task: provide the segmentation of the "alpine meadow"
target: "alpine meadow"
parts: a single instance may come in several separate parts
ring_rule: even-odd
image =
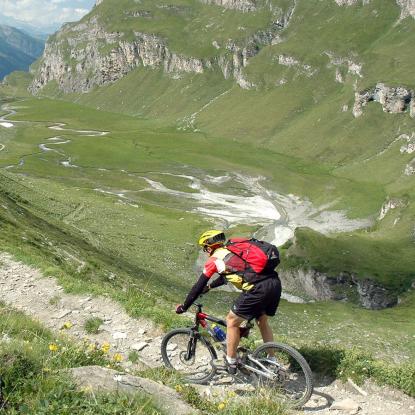
[[[180,413],[269,414],[298,413],[259,390],[252,396],[189,385],[175,373],[163,368],[158,349],[152,348],[167,330],[191,323],[191,315],[179,316],[173,312],[199,276],[206,258],[197,245],[198,236],[207,229],[223,229],[227,237],[250,236],[270,242],[279,247],[281,262],[277,269],[283,286],[283,296],[276,316],[270,320],[276,341],[294,346],[309,362],[319,391],[304,409],[319,414],[348,414],[354,408],[329,411],[329,406],[345,397],[335,395],[325,406],[323,397],[345,382],[376,397],[395,397],[381,407],[356,391],[357,413],[365,414],[408,415],[415,412],[415,4],[414,0],[98,0],[89,13],[49,36],[42,56],[26,71],[8,73],[0,85],[0,317],[0,377],[4,382],[3,396],[0,390],[0,408],[11,414],[155,414],[174,413],[153,394],[93,394],[77,386],[67,370],[95,365],[164,384],[187,407]],[[202,297],[205,310],[224,317],[238,292],[219,288]],[[101,298],[106,311],[91,307],[87,321],[69,304]],[[145,322],[142,335],[128,344],[131,326]],[[41,288],[36,280],[50,277],[63,289]],[[110,311],[120,306],[125,314],[121,323],[114,324],[121,311]],[[50,308],[56,315],[49,321],[43,311]],[[261,344],[258,329],[251,342]],[[112,350],[102,349],[102,341],[108,341]]]

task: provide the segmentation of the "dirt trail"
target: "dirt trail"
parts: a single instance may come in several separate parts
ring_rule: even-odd
[[[86,339],[90,342],[111,343],[111,353],[120,353],[124,358],[122,364],[126,370],[140,368],[161,366],[160,346],[163,334],[150,321],[131,318],[119,304],[106,297],[94,297],[86,295],[73,295],[65,293],[53,278],[46,278],[37,270],[14,260],[10,255],[2,253],[0,257],[0,300],[24,312],[57,333],[67,321],[74,325],[64,332],[76,340]],[[323,380],[319,381],[314,394],[301,413],[305,414],[332,415],[354,414],[369,415],[415,415],[415,400],[397,391],[380,387],[367,383],[360,392],[350,384],[344,385],[337,381]],[[229,387],[208,385],[197,388],[202,395],[220,397],[225,392],[229,391]],[[88,334],[84,328],[84,323],[92,317],[99,317],[104,321],[99,334]],[[138,351],[141,362],[134,365],[128,361],[128,354],[133,351]],[[350,400],[343,410],[332,409],[337,405],[341,405],[346,398]]]
[[[15,261],[8,254],[0,254],[0,299],[6,303],[38,320],[44,325],[57,333],[67,321],[73,325],[64,332],[77,340],[87,339],[91,343],[97,342],[101,345],[106,342],[110,343],[112,353],[120,353],[123,357],[123,367],[133,366],[128,361],[128,354],[133,351],[137,351],[142,361],[148,366],[153,367],[161,365],[160,347],[162,333],[158,330],[149,321],[132,319],[120,305],[105,297],[93,297],[86,295],[76,295],[66,294],[53,278],[46,278],[37,270]],[[98,334],[90,334],[85,331],[84,325],[87,320],[94,317],[102,319],[103,323]],[[143,368],[144,363],[139,364]]]

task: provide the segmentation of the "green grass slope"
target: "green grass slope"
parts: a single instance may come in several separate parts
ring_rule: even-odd
[[[162,247],[153,236],[160,233],[151,221],[151,210],[139,209],[140,224],[152,224],[151,229],[140,227],[141,235],[128,236],[127,230],[131,225],[130,219],[137,218],[136,209],[127,210],[116,204],[114,200],[104,201],[85,189],[73,192],[68,199],[69,187],[55,184],[52,180],[31,179],[9,174],[1,176],[0,242],[2,249],[13,253],[17,258],[41,268],[45,275],[54,275],[67,291],[108,295],[121,302],[133,316],[150,318],[167,327],[183,325],[183,321],[173,313],[173,305],[184,297],[195,277],[191,276],[195,252],[192,239],[184,234],[189,226],[187,217],[177,229],[180,233],[173,234],[177,221],[163,210],[161,226],[169,230],[163,234]],[[377,381],[403,388],[408,394],[413,394],[413,368],[410,363],[415,355],[412,334],[414,330],[414,295],[403,297],[401,304],[393,309],[378,311],[363,310],[349,304],[329,302],[305,304],[292,304],[282,301],[279,312],[272,322],[277,339],[299,347],[305,354],[315,370],[346,377],[362,376],[361,365],[368,368],[367,375],[374,376]],[[213,291],[203,299],[209,312],[224,316],[234,295]],[[147,247],[147,240],[151,240],[152,252],[164,252],[158,261],[144,262],[137,266],[137,255],[142,260]],[[119,221],[110,220],[114,227],[108,227],[109,212],[116,212],[121,216]],[[120,245],[134,245],[132,252],[116,251]],[[163,275],[164,260],[175,272]],[[77,197],[85,204],[84,210],[76,209]],[[190,259],[182,273],[179,267],[185,257]],[[88,265],[79,271],[79,263],[85,259]],[[78,214],[78,219],[73,212],[74,207]],[[123,242],[114,245],[114,240]],[[400,366],[391,365],[391,360]],[[71,217],[72,221],[62,220]]]
[[[92,394],[87,391],[80,391],[69,376],[65,374],[65,370],[74,367],[96,365],[108,367],[115,365],[99,350],[88,350],[87,345],[80,345],[74,344],[61,336],[57,336],[19,312],[0,303],[0,330],[9,340],[0,340],[0,376],[3,382],[2,395],[4,401],[0,402],[1,411],[5,414],[43,414],[58,415],[75,414],[119,414],[127,415],[136,413],[153,415],[162,413],[146,395],[139,395],[132,397],[116,393],[110,394],[106,393]]]
[[[148,186],[140,177],[150,177],[180,191],[186,191],[186,183],[183,179],[171,177],[166,181],[157,172],[190,173],[183,165],[193,166],[192,174],[222,175],[229,170],[254,175],[265,175],[271,165],[276,179],[269,183],[286,191],[304,192],[321,203],[328,202],[336,191],[340,197],[345,188],[349,196],[342,202],[345,207],[351,199],[357,211],[367,207],[367,192],[379,196],[372,209],[383,200],[385,194],[368,184],[339,179],[320,167],[253,148],[249,153],[222,139],[208,138],[199,133],[185,133],[163,127],[151,120],[145,121],[128,116],[97,111],[66,102],[36,99],[19,102],[19,114],[13,118],[38,121],[18,124],[0,155],[2,166],[17,164],[23,157],[25,164],[0,174],[1,202],[1,246],[27,261],[36,258],[35,263],[59,278],[68,289],[84,292],[86,280],[88,289],[99,293],[107,292],[123,303],[132,315],[145,315],[168,326],[178,323],[173,317],[173,305],[184,297],[195,278],[194,263],[198,254],[195,241],[199,233],[213,224],[190,210],[188,204],[162,194],[142,192]],[[386,348],[387,353],[412,356],[413,350],[411,307],[413,303],[411,295],[392,311],[372,312],[345,304],[311,304],[307,306],[283,303],[280,316],[275,322],[277,332],[295,342],[339,341],[348,348],[355,343],[376,352],[378,341],[388,342],[393,338],[393,349]],[[292,255],[281,266],[296,266],[306,259],[314,267],[328,273],[351,268],[363,277],[369,275],[397,291],[405,290],[413,277],[413,257],[405,234],[385,237],[381,228],[372,232],[360,232],[327,238],[314,232],[301,231],[297,238],[304,255],[295,260]],[[66,131],[63,136],[73,141],[65,145],[64,151],[79,168],[68,169],[59,164],[62,156],[52,152],[41,152],[38,146],[54,133],[45,127],[55,122],[67,122],[68,128],[112,130],[107,137],[81,137]],[[369,342],[356,328],[356,337],[341,329],[341,320],[367,328],[372,326],[373,336]],[[231,299],[214,293],[207,300],[210,307],[225,314]],[[96,188],[122,191],[129,197],[125,200],[112,195],[95,192]],[[311,332],[304,309],[312,311],[317,330]],[[230,229],[230,236],[253,231],[251,226]],[[76,271],[83,260],[89,265],[80,272]],[[260,168],[258,160],[269,160],[265,167]],[[402,325],[393,324],[395,312]],[[331,318],[326,314],[327,310],[333,310]],[[280,170],[286,173],[278,180]],[[242,159],[244,168],[239,167]]]
[[[414,244],[414,192],[413,177],[402,174],[413,157],[398,150],[405,141],[396,139],[402,132],[410,136],[415,130],[415,121],[408,113],[396,114],[384,113],[379,103],[370,103],[360,118],[353,118],[354,93],[383,82],[390,86],[415,87],[413,79],[414,56],[410,51],[415,38],[415,21],[410,17],[398,23],[400,9],[394,1],[377,0],[364,5],[359,3],[351,7],[339,7],[332,1],[313,1],[298,1],[290,25],[281,33],[281,43],[263,47],[244,70],[246,76],[256,87],[244,91],[230,80],[225,81],[220,74],[185,75],[179,79],[171,79],[161,72],[142,68],[133,71],[120,81],[79,97],[66,97],[100,109],[115,110],[137,116],[161,120],[168,124],[175,124],[180,128],[193,128],[209,137],[221,137],[231,142],[241,144],[248,154],[253,147],[259,164],[270,166],[266,174],[281,189],[305,195],[314,200],[322,200],[321,189],[328,189],[333,181],[341,180],[345,200],[338,204],[347,208],[351,216],[377,216],[384,200],[391,198],[405,200],[405,206],[395,210],[367,232],[328,238],[319,235],[320,243],[316,244],[311,233],[303,232],[304,244],[296,250],[297,262],[314,266],[319,270],[335,274],[343,270],[356,270],[358,274],[376,278],[390,286],[408,288],[414,279],[412,252]],[[315,181],[311,185],[303,173],[290,180],[290,168],[278,161],[280,156],[304,160],[305,164],[318,164],[326,172],[312,177]],[[157,19],[141,19],[136,23],[140,30],[157,33],[161,26],[154,26]],[[172,39],[175,51],[186,53],[186,46],[177,41],[178,36],[188,36],[187,29],[179,29]],[[357,203],[355,191],[348,191],[346,183],[363,186],[366,197]],[[291,66],[279,64],[279,56],[292,56],[298,62]],[[348,71],[349,61],[361,65],[360,75]],[[231,158],[237,154],[241,165],[251,165],[240,153],[232,153]],[[165,36],[169,40],[170,21],[163,20],[166,29]],[[126,27],[123,21],[115,19],[112,27]],[[342,76],[343,83],[335,82],[336,68]],[[330,55],[344,60],[339,64],[332,63]],[[223,15],[239,12],[222,10]],[[109,1],[103,14],[112,7]],[[330,193],[332,199],[337,200],[335,193]]]

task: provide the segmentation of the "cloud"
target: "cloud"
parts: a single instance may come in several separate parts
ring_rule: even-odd
[[[42,27],[59,26],[65,22],[72,21],[76,21],[83,17],[91,9],[96,0],[0,0],[0,13],[7,17],[15,19],[34,25]]]

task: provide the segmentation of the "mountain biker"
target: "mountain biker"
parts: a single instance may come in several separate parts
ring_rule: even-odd
[[[226,248],[226,238],[224,232],[217,230],[210,230],[203,233],[200,237],[198,243],[209,256],[202,273],[191,289],[184,302],[176,307],[176,314],[184,313],[202,293],[230,282],[243,291],[234,302],[226,318],[227,328],[227,350],[226,363],[228,372],[234,375],[237,371],[237,350],[240,340],[240,325],[246,320],[256,319],[263,341],[268,342],[273,341],[273,334],[268,321],[268,316],[274,316],[278,307],[281,295],[281,283],[275,270],[261,276],[258,282],[251,283],[244,281],[243,276],[230,272],[231,264],[241,259]],[[216,274],[220,274],[218,278],[209,283],[211,277]]]

